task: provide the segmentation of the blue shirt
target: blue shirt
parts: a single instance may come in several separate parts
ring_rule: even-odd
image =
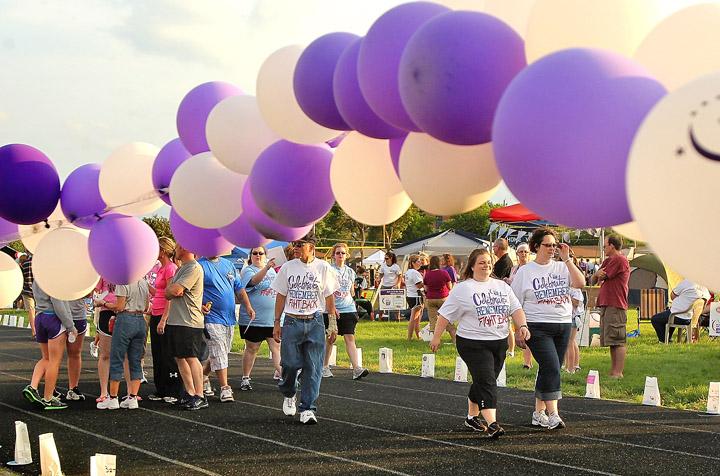
[[[236,322],[235,309],[235,292],[242,289],[241,283],[233,263],[223,257],[213,261],[204,257],[196,261],[201,265],[204,274],[203,283],[203,304],[207,304],[208,300],[212,302],[210,313],[205,315],[205,323],[220,324],[232,327]]]
[[[254,327],[273,327],[274,321],[274,312],[277,292],[270,287],[276,276],[275,269],[270,268],[262,280],[256,285],[250,285],[250,280],[261,270],[253,265],[249,265],[244,267],[240,275],[241,284],[245,287],[251,304],[256,314],[255,320],[251,323],[250,318],[244,306],[240,308],[239,319],[239,325],[244,327],[250,324]]]
[[[352,291],[356,277],[356,273],[345,264],[341,269],[334,264],[331,264],[332,268],[336,275],[339,286],[339,289],[335,291],[334,295],[336,308],[339,313],[349,313],[356,312],[356,307],[355,302],[352,296]]]

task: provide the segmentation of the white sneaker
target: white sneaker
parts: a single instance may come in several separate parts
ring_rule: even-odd
[[[306,425],[317,424],[317,419],[313,411],[309,410],[307,410],[300,413],[300,421],[301,423]]]
[[[120,408],[119,402],[117,397],[113,398],[109,397],[97,403],[96,406],[97,409],[106,410],[114,410]]]
[[[203,386],[203,392],[206,397],[209,396],[214,396],[215,394],[210,382],[209,379],[204,381]]]
[[[122,402],[120,402],[119,407],[125,409],[138,409],[138,401],[136,397],[127,396],[123,398]]]
[[[515,352],[513,350],[512,352],[508,351],[507,353],[509,357],[513,358],[515,356]]]
[[[335,376],[333,374],[329,367],[323,367],[322,370],[322,377],[325,378],[331,378]]]
[[[177,398],[171,396],[167,396],[162,399],[167,403],[172,404],[174,404],[176,401],[177,403]]]
[[[221,388],[220,401],[223,402],[232,402],[234,401],[233,392],[230,386],[226,386],[228,387],[223,387]]]
[[[548,421],[548,417],[545,411],[538,412],[534,411],[532,415],[532,426],[540,426],[547,429],[549,425]]]
[[[285,415],[290,416],[294,416],[296,413],[296,397],[294,396],[292,397],[285,397],[283,403],[283,411]]]
[[[369,373],[368,369],[362,367],[357,369],[353,369],[353,377],[352,375],[353,380],[358,380],[362,378],[367,376]]]
[[[551,413],[548,418],[548,428],[552,430],[553,429],[560,429],[565,428],[565,425],[562,419],[560,418],[558,413]]]

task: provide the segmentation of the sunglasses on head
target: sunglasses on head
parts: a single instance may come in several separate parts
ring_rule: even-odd
[[[252,255],[256,256],[260,256],[265,255],[265,253],[260,251],[256,251],[252,252]]]

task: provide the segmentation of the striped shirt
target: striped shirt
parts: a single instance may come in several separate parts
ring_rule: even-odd
[[[33,296],[33,291],[32,287],[34,280],[32,269],[32,258],[28,258],[27,260],[22,263],[21,268],[23,275],[24,280],[23,285],[22,294]]]

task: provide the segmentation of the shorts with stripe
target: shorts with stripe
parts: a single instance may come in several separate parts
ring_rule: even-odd
[[[226,326],[221,324],[205,323],[205,329],[206,331],[205,336],[208,348],[210,365],[212,371],[222,370],[228,368],[228,355],[231,350],[234,333],[234,326]]]

